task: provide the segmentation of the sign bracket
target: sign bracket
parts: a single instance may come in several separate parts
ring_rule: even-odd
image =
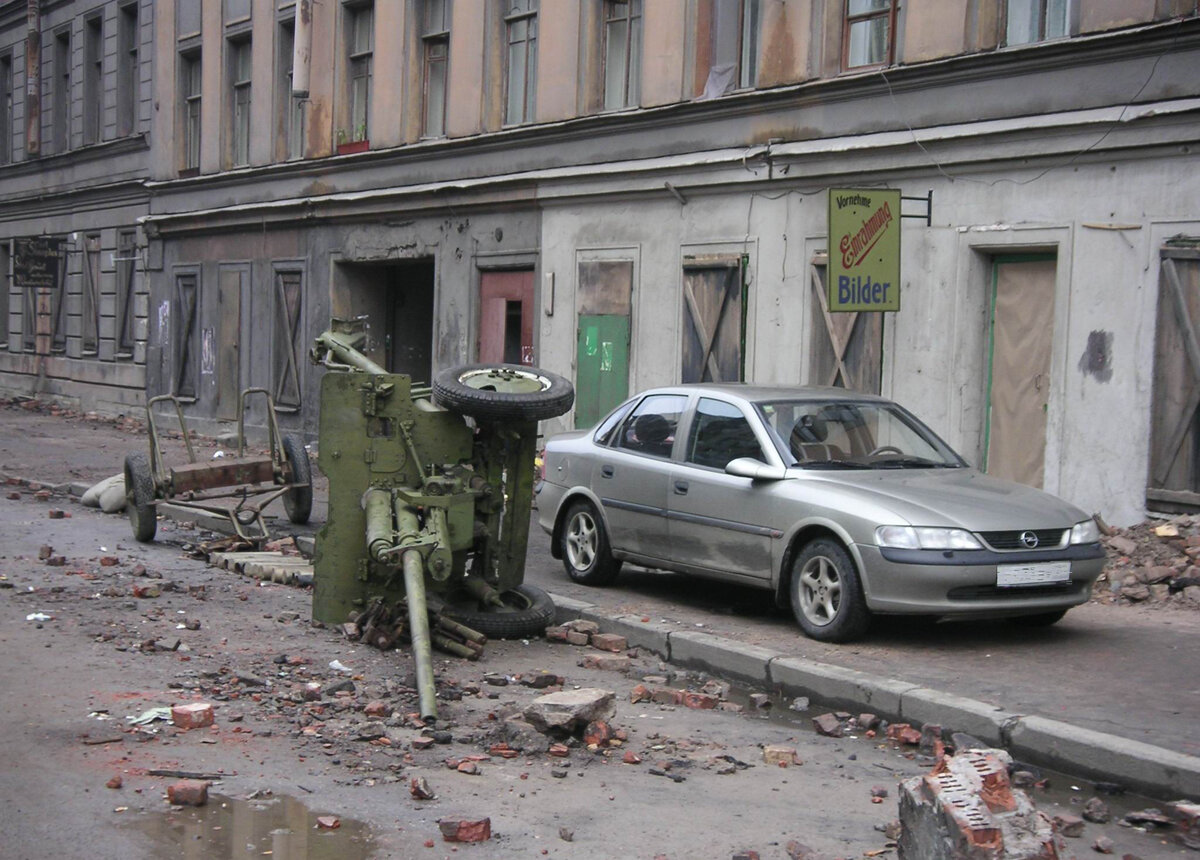
[[[918,202],[922,202],[926,205],[924,213],[916,212],[910,213],[902,212],[900,216],[902,219],[909,218],[923,219],[927,227],[931,226],[932,216],[932,210],[933,190],[929,189],[926,196],[901,196],[901,201]]]

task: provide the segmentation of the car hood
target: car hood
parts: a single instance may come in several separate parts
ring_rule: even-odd
[[[1083,511],[1044,491],[985,475],[972,468],[943,469],[806,472],[803,477],[840,486],[858,502],[881,508],[875,514],[882,519],[885,510],[898,520],[895,524],[930,526],[954,526],[976,531],[1069,527],[1088,517]]]

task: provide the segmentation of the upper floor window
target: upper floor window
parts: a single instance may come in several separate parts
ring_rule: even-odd
[[[369,139],[370,102],[372,83],[374,16],[373,5],[351,7],[348,11],[348,72],[350,91],[349,139],[357,141]]]
[[[1006,45],[1027,44],[1066,36],[1068,31],[1068,0],[1007,0],[1006,9]]]
[[[182,106],[183,158],[183,170],[188,171],[198,170],[200,165],[202,56],[197,50],[180,56],[180,102]]]
[[[423,50],[423,95],[424,101],[423,132],[424,136],[440,136],[445,134],[446,95],[447,91],[450,29],[450,0],[424,0],[421,35]]]
[[[223,12],[225,24],[229,24],[249,20],[251,16],[251,0],[224,0],[224,8]]]
[[[642,0],[604,0],[605,23],[604,44],[604,109],[616,109],[637,105],[640,100],[640,86],[642,43]]]
[[[712,0],[711,13],[711,50],[708,79],[705,85],[704,98],[718,97],[735,88],[752,88],[757,84],[760,35],[760,0]]]
[[[249,163],[249,145],[251,129],[251,89],[252,43],[248,38],[229,42],[229,66],[231,123],[230,154],[233,165],[245,165]]]
[[[846,69],[887,65],[893,62],[896,17],[900,0],[846,0],[846,14],[844,30],[843,64]]]
[[[54,152],[59,153],[64,152],[69,148],[71,87],[72,78],[71,71],[71,35],[69,30],[65,30],[55,35],[54,56],[54,73],[52,93],[52,136]]]
[[[181,39],[192,36],[199,36],[201,32],[202,18],[202,4],[196,0],[177,0],[176,9],[176,32],[177,38]]]
[[[507,43],[506,94],[505,124],[516,124],[532,121],[535,117],[537,50],[537,22],[538,0],[509,0],[505,20]]]
[[[98,142],[101,138],[101,124],[103,109],[103,19],[98,15],[86,19],[84,26],[83,128],[83,141],[84,145]]]
[[[306,98],[295,94],[293,88],[295,37],[294,21],[287,21],[280,24],[279,37],[278,77],[280,90],[278,103],[283,114],[279,117],[279,126],[282,132],[285,157],[289,159],[303,158],[306,146],[304,117]]]
[[[138,6],[135,2],[124,5],[120,9],[118,19],[118,46],[116,92],[117,122],[117,136],[126,136],[134,133],[137,127],[138,94],[140,86]]]
[[[6,164],[11,161],[12,149],[13,81],[11,55],[0,57],[0,164]]]

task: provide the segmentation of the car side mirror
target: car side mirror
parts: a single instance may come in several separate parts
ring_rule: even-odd
[[[726,474],[758,481],[777,481],[786,478],[786,468],[767,464],[753,458],[743,457],[729,461],[724,470]]]

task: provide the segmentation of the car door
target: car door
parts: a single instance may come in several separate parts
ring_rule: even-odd
[[[671,470],[671,456],[680,419],[687,402],[687,396],[676,394],[651,394],[644,398],[623,421],[610,447],[602,451],[596,459],[591,485],[603,505],[613,549],[620,554],[630,554],[649,559],[668,559],[669,539],[667,516],[667,496]]]
[[[735,578],[761,580],[771,577],[772,542],[782,538],[782,531],[769,524],[776,504],[769,482],[755,483],[749,479],[724,473],[727,462],[745,456],[770,464],[776,461],[767,454],[766,438],[756,433],[757,419],[751,420],[739,405],[712,397],[699,397],[687,434],[686,444],[671,471],[668,501],[672,558],[693,571]]]

